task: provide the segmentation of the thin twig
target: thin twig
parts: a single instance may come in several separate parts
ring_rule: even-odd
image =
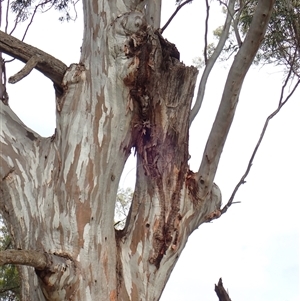
[[[1,4],[2,0],[1,0],[0,3],[0,27],[1,29],[2,19],[2,2]]]
[[[208,25],[209,15],[210,7],[208,1],[209,0],[206,0],[206,16],[205,23],[205,27],[204,44],[205,42],[204,49],[204,55],[205,65],[207,65],[208,58],[207,57],[207,49],[208,43],[207,39],[208,33]]]
[[[34,11],[28,24],[21,40],[22,41],[24,41],[26,35],[32,23],[38,8],[41,6],[45,5],[50,2],[51,2],[51,0],[47,0],[43,2],[38,4],[37,6],[36,4]],[[53,4],[49,7],[51,7],[55,4]]]
[[[195,103],[191,111],[190,118],[190,124],[191,126],[192,122],[197,115],[202,105],[202,104],[204,97],[206,86],[207,81],[210,73],[217,60],[221,53],[227,40],[232,20],[231,15],[232,15],[231,11],[233,11],[235,2],[235,0],[230,0],[228,6],[225,23],[220,37],[217,45],[211,56],[208,61],[202,74],[199,86]]]
[[[234,19],[233,20],[233,26],[236,38],[239,48],[242,46],[242,42],[238,28],[238,24],[239,20],[242,10],[243,9],[240,9],[237,14],[236,18]]]
[[[21,14],[22,10],[20,10],[17,15],[15,21],[13,29],[10,31],[9,35],[13,35],[12,34],[15,30],[19,22],[19,18]]]
[[[77,4],[79,0],[78,0],[74,2],[73,3],[73,8],[75,12],[75,16],[73,21],[75,21],[77,19],[78,15],[76,7],[76,3]]]
[[[262,141],[266,132],[269,122],[281,109],[287,102],[293,94],[300,83],[300,79],[298,80],[291,91],[283,101],[284,93],[285,89],[289,81],[292,74],[292,68],[291,68],[284,83],[282,87],[278,106],[267,118],[264,124],[262,131],[249,161],[245,172],[236,186],[233,191],[227,203],[221,210],[221,215],[225,213],[232,204],[235,203],[233,200],[237,192],[241,185],[245,183],[245,180],[249,173],[253,163],[255,156]]]
[[[7,4],[6,13],[6,20],[5,31],[7,34],[8,23],[9,9],[10,0],[8,0]]]
[[[167,27],[170,23],[172,20],[176,15],[181,8],[188,3],[192,1],[193,0],[186,0],[186,1],[179,5],[175,11],[171,16],[164,26],[161,29],[160,33],[162,34]]]

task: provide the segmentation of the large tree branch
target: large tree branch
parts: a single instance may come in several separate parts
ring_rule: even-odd
[[[77,275],[75,262],[69,258],[65,256],[54,255],[40,251],[28,250],[7,250],[0,252],[0,265],[9,264],[27,265],[35,268],[37,274],[41,281],[43,291],[47,300],[53,300],[53,296],[60,296],[65,298],[59,298],[54,300],[68,300],[76,288]]]
[[[226,205],[222,208],[221,213],[221,215],[225,213],[231,205],[235,203],[233,201],[237,192],[240,187],[240,186],[244,184],[253,164],[254,159],[263,139],[270,121],[271,121],[272,118],[276,116],[291,97],[293,95],[300,83],[300,79],[296,82],[290,93],[287,95],[285,99],[283,99],[285,90],[289,81],[292,76],[293,68],[293,66],[292,66],[286,79],[285,82],[282,87],[281,92],[280,98],[278,106],[266,119],[264,125],[257,143],[253,151],[249,161],[245,172],[238,183],[235,187]]]
[[[31,250],[6,250],[0,252],[0,266],[7,264],[15,264],[31,266],[39,270],[42,270],[49,266],[50,266],[51,262],[44,252],[35,251]]]
[[[242,46],[238,52],[235,58],[228,75],[218,112],[208,139],[205,149],[200,167],[197,176],[203,189],[203,196],[205,196],[211,188],[220,158],[234,115],[243,81],[247,73],[249,68],[252,63],[264,36],[272,11],[274,0],[268,0],[264,1],[259,1],[254,14],[248,33]]]
[[[48,54],[39,49],[25,43],[7,34],[0,30],[0,51],[17,59],[25,63],[29,61],[32,63],[32,58],[35,57],[35,63],[26,75],[34,68],[35,68],[42,73],[47,77],[53,81],[56,86],[61,87],[62,80],[67,67],[64,63]]]

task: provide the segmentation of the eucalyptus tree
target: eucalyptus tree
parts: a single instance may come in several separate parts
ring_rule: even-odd
[[[194,106],[192,102],[198,70],[180,63],[180,55],[175,45],[164,39],[160,21],[161,0],[91,0],[83,0],[84,30],[80,61],[68,67],[56,58],[1,31],[0,51],[26,63],[21,71],[8,80],[12,83],[17,82],[36,68],[53,82],[56,101],[56,129],[52,137],[43,138],[22,123],[9,106],[7,96],[3,91],[1,106],[1,156],[0,209],[14,241],[16,250],[7,250],[0,253],[0,264],[14,263],[21,265],[22,286],[21,293],[24,300],[159,300],[166,283],[191,233],[201,225],[221,216],[230,204],[221,207],[221,192],[214,180],[222,152],[234,115],[243,81],[264,37],[272,12],[274,0],[259,1],[254,5],[251,20],[241,39],[226,82],[218,111],[198,169],[194,172],[189,169],[188,139],[190,126],[200,110],[209,73],[225,45],[231,26],[239,23],[241,11],[248,2],[228,0],[226,4],[226,18],[217,47],[209,55],[204,51],[204,68]],[[137,155],[136,184],[128,216],[123,230],[115,229],[114,214],[119,181],[126,161],[132,151]],[[48,4],[62,9],[70,1],[44,1],[43,6]],[[31,1],[12,1],[20,6],[25,3],[32,5]]]

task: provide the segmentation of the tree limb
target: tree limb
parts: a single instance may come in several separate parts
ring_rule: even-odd
[[[19,81],[29,74],[37,65],[38,63],[42,63],[44,62],[44,58],[39,55],[35,55],[31,57],[26,64],[18,73],[13,76],[11,76],[8,80],[9,83],[13,84]]]
[[[290,98],[293,94],[300,83],[300,79],[298,80],[291,91],[285,99],[283,102],[283,97],[284,91],[290,78],[292,75],[292,68],[291,68],[284,84],[282,87],[281,92],[280,98],[278,106],[267,118],[264,124],[262,131],[249,161],[245,172],[238,183],[235,187],[227,203],[221,210],[221,214],[220,216],[225,213],[232,204],[236,203],[237,202],[233,202],[235,196],[237,192],[241,185],[245,183],[246,178],[248,175],[253,164],[254,159],[260,145],[263,139],[267,129],[270,120],[277,114]]]
[[[47,77],[52,80],[55,85],[61,87],[62,80],[67,67],[64,63],[48,54],[39,49],[25,43],[7,34],[0,30],[0,51],[17,59],[25,63],[26,63],[33,57],[39,57],[40,59],[35,68],[42,73]]]
[[[215,50],[211,56],[206,63],[205,68],[203,72],[199,86],[196,100],[194,105],[191,111],[190,118],[190,126],[194,119],[197,115],[201,107],[203,101],[206,85],[208,78],[209,75],[214,65],[221,53],[228,37],[230,26],[232,21],[232,17],[231,16],[233,13],[234,8],[235,0],[231,0],[228,5],[227,15],[226,18],[223,30],[218,43]]]
[[[181,4],[177,7],[175,11],[171,16],[164,26],[161,29],[160,33],[162,34],[163,32],[167,27],[176,15],[181,8],[188,3],[192,1],[193,0],[187,0]]]
[[[216,173],[220,158],[234,115],[243,81],[264,37],[267,28],[274,4],[274,0],[266,0],[258,2],[249,30],[243,43],[237,54],[229,72],[218,111],[204,151],[201,163],[197,176],[203,189],[203,196],[205,196],[210,190]]]
[[[39,270],[42,270],[49,266],[50,266],[51,263],[44,252],[29,250],[13,250],[9,250],[1,251],[0,254],[0,266],[7,264],[15,264],[31,266]]]
[[[206,66],[208,61],[207,52],[207,47],[208,43],[207,41],[208,29],[208,25],[209,15],[210,7],[208,1],[209,0],[206,0],[206,15],[205,24],[205,28],[204,43],[205,41],[204,50],[204,58],[205,64]]]
[[[0,51],[0,101],[1,99],[3,103],[7,105],[8,103],[9,98],[8,95],[6,88],[6,75],[5,62],[3,58],[2,59],[2,54]]]
[[[43,293],[47,295],[47,300],[54,300],[53,296],[57,296],[57,292],[63,295],[66,295],[66,291],[75,291],[75,284],[77,280],[76,267],[74,262],[69,257],[45,253],[47,252],[29,250],[8,250],[0,252],[0,265],[9,264],[14,264],[30,266],[34,268],[36,273],[41,281]],[[52,290],[48,290],[50,286]]]
[[[228,294],[223,286],[222,279],[223,278],[220,278],[218,283],[219,284],[215,285],[215,291],[219,299],[219,301],[231,301],[231,300]]]

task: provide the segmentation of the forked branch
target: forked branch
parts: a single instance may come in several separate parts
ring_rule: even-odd
[[[292,75],[292,67],[282,87],[281,92],[279,103],[277,108],[267,117],[263,127],[262,131],[249,161],[245,172],[238,183],[235,187],[227,203],[221,210],[221,215],[225,213],[231,205],[235,203],[233,201],[236,194],[241,185],[245,183],[246,178],[248,175],[253,164],[254,159],[263,139],[270,121],[273,117],[277,115],[293,94],[297,88],[300,83],[300,79],[298,80],[291,91],[286,97],[283,101],[283,98],[285,89],[288,83],[290,78]]]
[[[208,25],[209,15],[210,7],[208,1],[209,0],[206,0],[206,13],[205,26],[204,43],[205,44],[204,47],[204,57],[205,65],[207,65],[208,59],[207,52],[208,40],[207,42],[208,29]]]
[[[165,25],[161,28],[160,33],[162,34],[167,27],[171,22],[176,15],[183,6],[191,2],[193,0],[187,0],[185,1],[179,5],[178,6],[175,11],[168,20]]]
[[[13,84],[19,81],[29,74],[38,64],[38,63],[42,63],[44,62],[44,58],[39,55],[35,55],[31,57],[26,64],[18,73],[13,76],[11,76],[8,80],[9,83]]]
[[[27,250],[6,250],[0,252],[0,265],[8,264],[12,264],[25,265],[35,268],[37,274],[42,282],[43,286],[49,287],[50,285],[53,289],[52,292],[55,296],[56,291],[62,291],[67,289],[72,292],[75,288],[74,285],[77,279],[76,268],[75,263],[70,259],[66,257],[46,253],[41,251]],[[48,300],[54,300],[52,295],[52,298],[48,298]],[[51,293],[48,293],[49,297]],[[67,297],[66,300],[70,300]]]
[[[39,49],[25,43],[1,31],[0,32],[0,51],[17,59],[25,63],[27,63],[29,60],[31,64],[35,59],[37,64],[30,69],[35,68],[42,73],[51,80],[53,81],[53,83],[59,87],[61,87],[62,80],[67,67],[64,63],[48,54]],[[24,70],[19,77],[26,76]],[[18,76],[14,76],[13,78],[17,78],[18,80]],[[27,69],[26,67],[23,69]]]

